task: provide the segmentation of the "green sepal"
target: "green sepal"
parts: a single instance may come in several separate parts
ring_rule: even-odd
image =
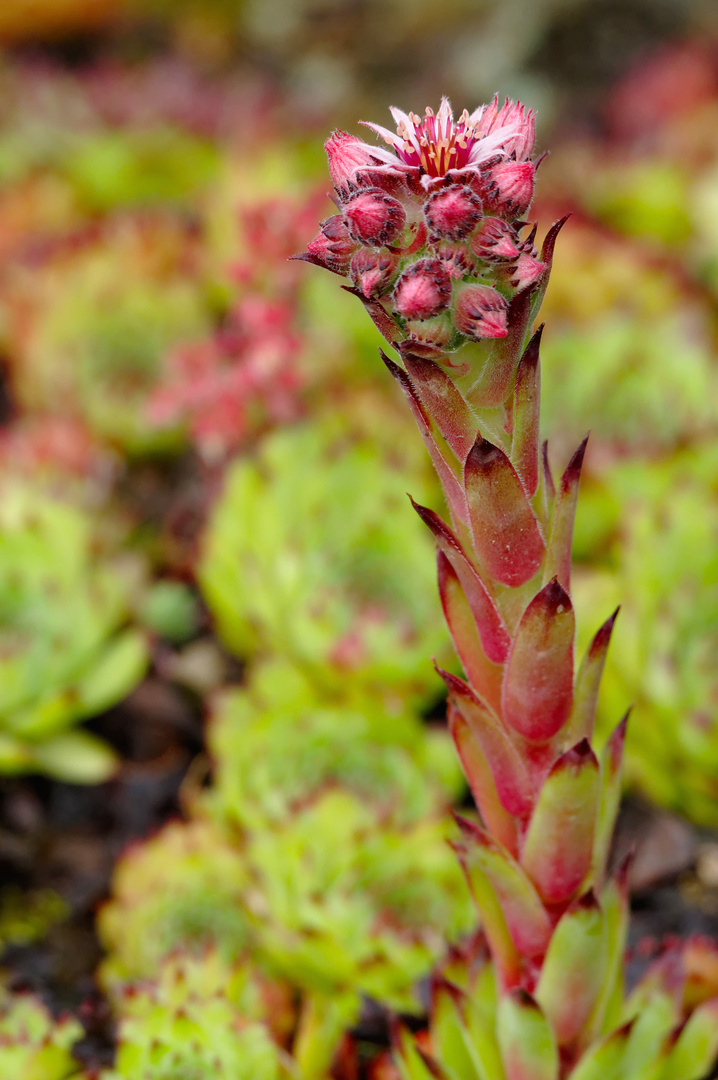
[[[559,1055],[555,1037],[550,1024],[535,999],[523,989],[516,989],[502,997],[497,1010],[497,1034],[506,1080],[559,1080]]]

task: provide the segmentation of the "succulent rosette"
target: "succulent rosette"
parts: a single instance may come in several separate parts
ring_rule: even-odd
[[[383,360],[403,392],[441,481],[449,511],[448,522],[426,506],[413,505],[436,541],[439,588],[443,609],[466,678],[440,671],[449,690],[448,723],[482,821],[459,819],[461,837],[455,846],[481,918],[481,938],[437,983],[428,1043],[397,1027],[397,1061],[403,1080],[427,1080],[431,1077],[497,1080],[701,1080],[718,1051],[718,998],[684,1011],[685,962],[679,949],[626,1000],[624,990],[623,954],[628,922],[627,867],[611,872],[608,855],[620,798],[625,718],[602,747],[594,743],[594,726],[600,682],[616,614],[606,619],[575,666],[575,615],[570,593],[572,536],[585,439],[556,483],[539,436],[541,330],[533,325],[547,286],[560,220],[549,229],[539,256],[523,218],[533,198],[534,115],[515,102],[489,104],[455,121],[446,99],[435,117],[429,109],[423,119],[393,109],[397,132],[369,125],[392,149],[386,150],[339,132],[326,145],[339,210],[310,244],[307,259],[353,279],[352,287],[399,358]]]

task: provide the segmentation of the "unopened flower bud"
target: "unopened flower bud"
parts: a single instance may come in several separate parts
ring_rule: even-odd
[[[476,273],[476,264],[465,244],[456,242],[445,242],[435,245],[434,250],[436,257],[440,260],[451,277],[459,280],[465,277]]]
[[[425,218],[433,236],[450,240],[459,240],[466,237],[472,232],[482,215],[482,204],[480,199],[468,186],[461,184],[453,184],[448,187],[435,191],[428,199],[424,208]]]
[[[522,289],[534,284],[542,275],[546,269],[546,264],[541,261],[532,255],[527,253],[522,253],[518,259],[510,277],[510,285],[515,288]]]
[[[401,203],[396,199],[376,187],[360,193],[350,200],[344,208],[345,221],[350,235],[360,243],[372,246],[388,245],[399,236],[406,223],[406,213]]]
[[[431,319],[416,322],[410,321],[406,323],[407,338],[401,345],[402,350],[418,355],[427,356],[443,352],[449,344],[454,332],[450,317],[447,312]]]
[[[526,212],[533,198],[534,188],[535,166],[532,162],[504,161],[488,170],[484,178],[484,202],[487,208],[503,217],[513,218]]]
[[[361,249],[355,253],[351,260],[350,269],[351,277],[355,285],[366,298],[377,297],[387,290],[394,276],[398,263],[398,258],[388,252],[377,252],[365,249]]]
[[[451,278],[439,259],[423,258],[404,271],[398,281],[394,291],[394,306],[396,311],[407,320],[424,320],[436,315],[447,308],[451,297]]]
[[[349,267],[351,257],[356,248],[356,244],[351,238],[341,215],[334,215],[322,224],[319,234],[309,244],[307,250],[312,259],[325,267],[338,273],[346,273]]]
[[[503,296],[491,287],[482,285],[468,285],[458,294],[454,315],[454,321],[457,329],[468,337],[476,339],[505,337],[507,332],[507,302]]]
[[[485,217],[474,236],[470,240],[470,247],[475,256],[483,260],[514,260],[518,258],[521,252],[520,243],[516,231],[510,224],[496,217]]]
[[[334,131],[325,144],[325,150],[327,154],[329,171],[334,185],[337,189],[342,189],[358,170],[363,169],[374,163],[371,148],[366,142],[359,138],[343,131]]]

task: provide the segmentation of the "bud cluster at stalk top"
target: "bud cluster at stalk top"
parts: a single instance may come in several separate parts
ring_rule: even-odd
[[[508,302],[516,292],[537,282],[545,268],[533,243],[533,230],[521,238],[534,190],[534,113],[507,99],[501,107],[497,100],[455,120],[446,97],[436,115],[427,107],[424,118],[392,108],[397,131],[367,123],[392,149],[373,145],[345,132],[335,131],[325,144],[339,212],[325,221],[304,258],[350,279],[365,302],[380,306],[397,329],[396,339],[406,351],[435,355],[458,349],[466,341],[505,337]]]

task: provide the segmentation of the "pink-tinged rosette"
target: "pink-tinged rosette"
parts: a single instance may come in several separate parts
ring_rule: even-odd
[[[506,336],[506,305],[523,289],[538,288],[545,269],[523,219],[531,204],[534,187],[534,114],[519,103],[495,101],[455,120],[446,97],[436,114],[428,108],[423,117],[392,108],[396,132],[372,123],[366,124],[386,145],[373,145],[345,132],[335,131],[325,145],[339,213],[325,221],[303,258],[349,279],[388,341],[405,352],[416,344],[424,354],[450,365],[449,354],[470,343]],[[475,312],[469,305],[469,297],[484,298]],[[440,321],[427,328],[419,325],[440,316]]]

